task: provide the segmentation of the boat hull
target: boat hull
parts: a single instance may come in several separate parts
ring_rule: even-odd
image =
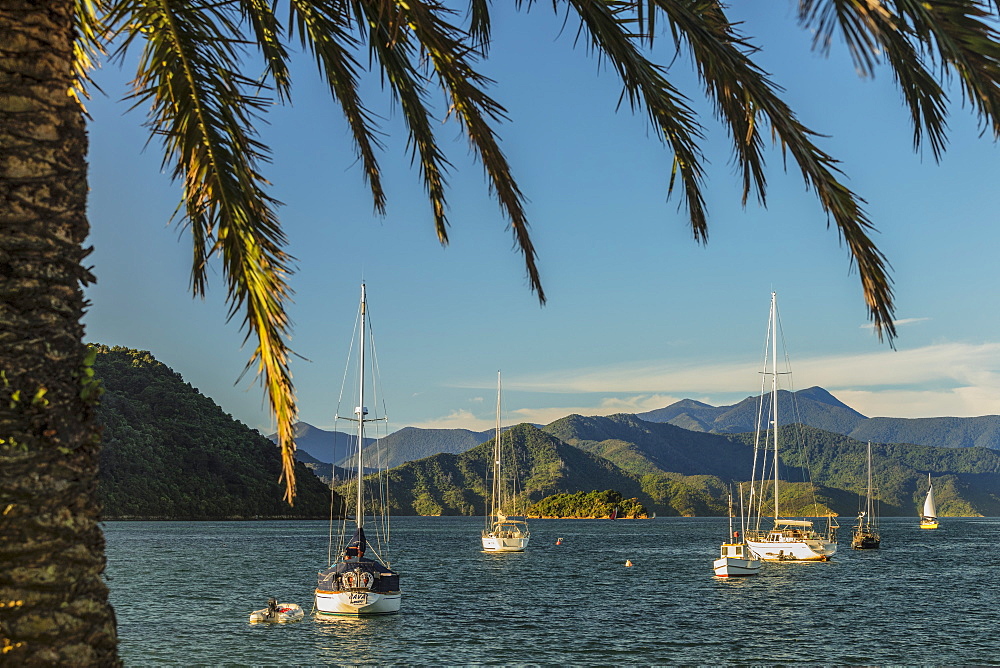
[[[755,556],[764,561],[828,561],[836,552],[838,544],[824,540],[818,539],[816,540],[801,540],[759,541],[747,540],[747,544]]]
[[[922,529],[936,529],[939,527],[939,523],[936,521],[921,521],[919,528]]]
[[[401,605],[401,592],[394,592],[380,593],[368,591],[330,591],[316,590],[315,595],[316,613],[320,616],[374,616],[395,614],[399,612]]]
[[[762,561],[754,559],[752,560],[728,557],[721,557],[713,562],[714,570],[716,576],[721,577],[738,577],[758,575]]]
[[[491,552],[520,552],[525,550],[529,541],[529,537],[508,537],[488,535],[482,536],[482,546],[484,551]]]
[[[863,532],[855,533],[852,537],[851,545],[852,549],[880,549],[880,535],[870,531]]]

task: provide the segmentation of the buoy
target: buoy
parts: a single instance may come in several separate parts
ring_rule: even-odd
[[[557,545],[561,545],[562,543],[562,539],[561,537],[557,539],[556,544]]]
[[[632,567],[633,565],[631,561],[630,560],[626,560],[625,565],[627,567]]]

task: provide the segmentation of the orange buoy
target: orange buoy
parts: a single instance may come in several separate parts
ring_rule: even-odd
[[[633,565],[631,561],[630,560],[626,560],[625,565],[627,567],[632,567]]]

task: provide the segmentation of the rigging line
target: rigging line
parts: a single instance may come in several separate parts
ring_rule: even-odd
[[[378,502],[380,512],[374,519],[378,528],[376,532],[377,552],[382,560],[381,551],[388,552],[389,534],[388,460],[383,457],[388,454],[382,450],[381,439],[388,435],[387,411],[381,379],[370,307],[366,309],[365,320],[362,324],[366,329],[368,336],[371,365],[371,384],[373,399],[374,422],[383,424],[375,424],[376,439],[372,446],[375,450],[375,460],[377,492],[371,491],[371,499]],[[381,404],[381,415],[378,413]]]
[[[785,361],[786,373],[788,377],[788,388],[795,425],[793,429],[796,436],[796,442],[801,452],[805,465],[805,472],[812,500],[814,513],[820,509],[816,492],[816,487],[812,479],[809,447],[807,446],[804,426],[796,396],[790,360],[784,335],[780,312],[776,313],[778,326],[781,336],[781,343]]]
[[[771,335],[771,319],[768,317],[765,339],[763,345],[763,362],[757,414],[754,441],[754,450],[750,494],[750,500],[748,506],[748,514],[752,513],[755,498],[757,508],[755,529],[759,530],[760,523],[763,512],[763,500],[764,494],[766,457],[766,428],[762,428],[764,424],[763,419],[765,392],[767,377],[767,363],[769,359],[769,343]],[[763,432],[765,436],[765,442],[763,452],[760,457],[761,472],[760,487],[757,488],[755,477],[758,464],[758,455],[762,452],[760,437]]]

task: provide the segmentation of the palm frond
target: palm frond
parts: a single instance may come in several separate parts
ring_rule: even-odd
[[[925,67],[920,53],[911,42],[914,33],[884,4],[857,3],[853,0],[800,0],[800,21],[804,27],[815,30],[814,46],[824,53],[828,52],[834,36],[838,30],[848,47],[858,71],[864,76],[874,76],[876,68],[883,58],[887,61],[910,111],[914,137],[914,146],[918,151],[922,144],[925,131],[934,159],[939,160],[946,146],[947,96],[931,72]]]
[[[447,20],[453,12],[440,3],[411,0],[405,3],[398,3],[399,25],[408,27],[447,95],[451,111],[461,124],[484,168],[491,188],[509,222],[517,247],[524,258],[530,288],[536,293],[540,302],[546,302],[536,261],[536,252],[530,238],[522,194],[514,179],[493,126],[506,118],[506,111],[484,91],[492,82],[473,68],[477,51],[471,46],[469,34]],[[407,37],[400,29],[395,36],[395,43],[402,44]],[[370,11],[383,2],[358,2]]]
[[[290,0],[290,38],[298,34],[301,45],[313,54],[334,98],[339,103],[351,130],[356,152],[362,163],[364,176],[371,192],[375,211],[382,216],[386,210],[386,198],[376,153],[383,148],[373,116],[362,102],[358,88],[361,68],[353,54],[359,43],[350,14],[345,13],[344,3],[317,3],[310,0]]]
[[[287,282],[292,259],[283,250],[285,239],[273,209],[280,204],[265,193],[266,182],[257,166],[269,159],[268,150],[257,140],[254,128],[271,101],[246,92],[260,89],[260,83],[239,74],[244,43],[238,7],[200,0],[147,2],[117,2],[109,21],[124,31],[123,52],[142,36],[143,43],[132,95],[136,105],[149,105],[147,124],[164,145],[164,165],[172,165],[174,178],[183,182],[182,219],[195,241],[192,289],[197,296],[205,294],[208,258],[219,253],[226,282],[230,319],[241,312],[247,341],[255,335],[257,342],[247,365],[264,384],[277,427],[282,454],[286,501],[292,503],[295,491],[293,426],[297,411],[288,365],[290,352],[286,342],[290,325],[284,306],[292,294]]]
[[[491,40],[491,24],[489,8],[490,0],[469,0],[469,8],[470,26],[468,31],[473,44],[475,44],[478,52],[485,56],[488,52],[488,48]]]
[[[266,0],[239,0],[244,18],[253,30],[257,45],[261,50],[271,79],[274,83],[274,88],[281,100],[286,101],[290,99],[291,82],[288,67],[288,55],[283,38],[283,29],[273,12],[272,5]]]
[[[674,152],[674,167],[671,177],[669,191],[673,189],[675,178],[681,178],[691,229],[696,241],[705,242],[708,238],[707,215],[702,191],[703,171],[701,164],[703,157],[698,143],[703,137],[702,128],[686,99],[667,79],[662,68],[648,60],[637,46],[642,37],[636,35],[637,21],[631,10],[635,3],[627,2],[610,3],[592,0],[565,0],[567,4],[580,19],[591,49],[609,62],[621,79],[624,87],[623,93],[633,111],[644,107],[651,123],[658,130],[658,135]]]
[[[75,12],[77,36],[74,45],[74,83],[70,93],[75,97],[84,113],[87,113],[84,100],[89,98],[89,87],[97,88],[89,73],[96,68],[99,60],[107,55],[105,48],[108,36],[108,28],[105,24],[104,18],[107,13],[104,0],[75,0]]]
[[[419,56],[409,38],[404,16],[401,11],[383,2],[354,2],[358,24],[369,28],[368,41],[370,53],[377,61],[395,99],[399,104],[409,132],[409,145],[412,151],[412,158],[419,163],[420,174],[431,204],[435,230],[439,240],[444,246],[448,243],[448,227],[446,194],[448,162],[438,145],[431,123],[432,113],[425,102],[426,95],[425,80],[417,70],[412,61]]]
[[[708,0],[684,2],[672,0],[654,0],[657,9],[663,12],[677,40],[684,40],[689,44],[699,72],[733,131],[737,146],[743,140],[747,149],[738,152],[743,160],[762,160],[748,134],[741,141],[736,132],[751,123],[750,131],[755,132],[757,123],[750,117],[742,120],[741,114],[754,113],[766,120],[779,144],[798,164],[805,181],[812,189],[848,247],[852,264],[857,266],[870,317],[880,338],[892,343],[895,337],[893,295],[886,259],[869,237],[873,227],[862,207],[864,201],[838,180],[837,161],[816,146],[811,139],[816,135],[798,121],[794,113],[780,98],[766,76],[740,49],[749,46],[733,32],[720,3]],[[761,186],[763,177],[759,166],[749,165]]]
[[[989,11],[986,4],[976,0],[894,0],[900,19],[906,22],[928,58],[941,63],[944,68],[957,74],[967,101],[971,103],[981,121],[990,128],[995,139],[1000,137],[1000,34],[995,27],[997,16]]]

